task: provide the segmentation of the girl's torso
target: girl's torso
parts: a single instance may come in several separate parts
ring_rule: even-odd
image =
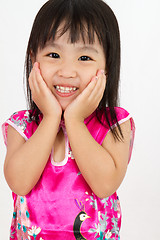
[[[87,240],[96,239],[115,239],[115,240],[119,239],[119,233],[121,222],[121,216],[120,205],[117,193],[115,193],[110,197],[103,199],[98,198],[92,191],[81,174],[78,168],[70,147],[65,127],[63,122],[61,122],[54,149],[52,151],[42,175],[38,182],[31,192],[25,196],[18,196],[13,193],[14,205],[14,210],[11,227],[11,235],[10,239],[31,239],[43,240],[60,239],[89,239]],[[36,130],[37,126],[34,121],[29,120],[29,111],[22,111],[14,114],[11,117],[3,126],[4,136],[7,145],[7,130],[8,124],[12,125],[26,140],[30,138]],[[100,124],[97,120],[94,114],[93,114],[85,120],[85,124],[92,135],[99,144],[102,144],[104,138],[109,130]],[[119,124],[129,119],[130,119],[132,128],[131,145],[130,154],[131,156],[134,128],[134,124],[130,115],[123,109],[117,107],[118,118]]]

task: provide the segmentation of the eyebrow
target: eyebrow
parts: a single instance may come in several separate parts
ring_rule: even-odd
[[[81,47],[77,47],[77,49],[85,51],[90,51],[94,52],[98,54],[99,53],[97,49],[93,47],[89,46],[85,45],[87,46]]]
[[[76,49],[80,51],[82,50],[83,51],[91,51],[97,53],[95,54],[99,54],[99,51],[95,48],[89,45],[85,45],[83,46],[77,46]],[[45,47],[52,47],[57,48],[61,50],[63,50],[63,46],[60,45],[54,42],[50,42],[46,43]]]

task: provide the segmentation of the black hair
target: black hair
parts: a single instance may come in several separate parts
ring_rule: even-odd
[[[32,99],[31,92],[28,81],[29,75],[32,69],[31,52],[34,57],[36,56],[38,48],[43,49],[47,41],[54,40],[58,28],[64,21],[64,26],[60,34],[61,37],[66,31],[69,31],[70,37],[70,42],[73,43],[77,42],[81,38],[84,42],[94,43],[96,32],[99,42],[103,47],[106,59],[106,66],[107,80],[105,89],[102,100],[100,102],[96,112],[97,119],[103,124],[101,120],[103,115],[105,114],[106,124],[110,129],[115,139],[122,140],[123,136],[120,126],[118,122],[115,108],[119,103],[118,95],[120,71],[120,34],[117,20],[111,8],[102,0],[48,0],[39,11],[34,21],[29,40],[27,49],[25,66],[27,87],[27,96],[29,107],[32,111],[31,117],[35,117],[36,122],[38,123],[38,118],[40,111]],[[112,125],[110,123],[108,113],[106,110],[106,106],[108,106],[110,116]],[[118,131],[110,126],[117,123]]]

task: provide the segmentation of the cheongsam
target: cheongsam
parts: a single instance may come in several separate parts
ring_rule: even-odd
[[[25,196],[20,196],[12,193],[14,204],[13,216],[12,219],[10,233],[10,239],[21,240],[54,240],[52,239],[61,240],[72,240],[76,239],[80,240],[84,239],[91,240],[116,240],[120,239],[121,213],[120,202],[116,192],[111,196],[101,199],[94,194],[82,175],[77,165],[72,152],[67,135],[64,122],[62,120],[58,129],[62,128],[65,136],[65,159],[61,162],[54,162],[53,158],[54,150],[51,154],[40,178],[34,188]],[[30,111],[25,110],[14,113],[2,126],[5,143],[7,147],[7,130],[9,124],[27,141],[34,133],[38,127],[34,119],[29,117]],[[92,137],[101,145],[105,137],[110,130],[110,129],[100,123],[97,119],[95,112],[94,112],[84,121]],[[130,152],[127,160],[130,161],[133,143],[135,129],[133,120],[130,114],[122,108],[115,107],[118,123],[120,124],[130,119],[131,131]],[[107,107],[108,117],[109,115],[109,110]],[[42,120],[42,116],[40,116],[40,121]],[[115,122],[112,127],[116,126]]]

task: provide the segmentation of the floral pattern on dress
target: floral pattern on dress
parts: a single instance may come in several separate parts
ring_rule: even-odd
[[[109,197],[101,199],[102,204],[103,202],[104,207],[104,211],[99,211],[98,210],[98,204],[96,196],[92,193],[92,196],[89,196],[88,191],[84,194],[88,195],[88,198],[86,198],[87,203],[89,201],[93,208],[98,211],[98,220],[98,223],[94,223],[94,227],[89,229],[88,233],[92,233],[94,234],[94,238],[98,240],[107,240],[120,239],[119,232],[118,220],[120,216],[120,208],[118,196],[116,200],[115,198]],[[110,211],[113,212],[113,218],[112,216],[110,220]],[[115,213],[115,217],[114,215]]]
[[[32,227],[28,232],[29,236],[33,236],[34,240],[36,240],[37,237],[40,232],[41,232],[41,228],[39,227],[37,228],[36,226],[32,226]],[[42,238],[41,237],[41,239],[42,239]]]
[[[37,239],[37,237],[41,231],[41,227],[31,226],[30,220],[30,216],[27,205],[26,197],[24,196],[17,196],[16,204],[14,210],[13,214],[12,225],[10,231],[10,240],[12,239],[17,240],[17,239],[30,240],[34,239],[35,240],[45,240],[41,238]]]
[[[16,230],[13,226],[12,227],[11,225],[10,234],[10,239],[17,239],[15,238]]]
[[[18,112],[16,112],[11,116],[11,120],[17,127],[21,129],[22,133],[23,132],[27,129],[27,123],[30,123],[34,120],[30,119],[30,118],[29,114],[30,115],[29,111],[25,111],[24,116],[21,120],[20,117],[18,114]],[[17,118],[16,116],[17,114]]]
[[[71,149],[69,146],[68,157],[71,158],[73,161],[74,157]]]

